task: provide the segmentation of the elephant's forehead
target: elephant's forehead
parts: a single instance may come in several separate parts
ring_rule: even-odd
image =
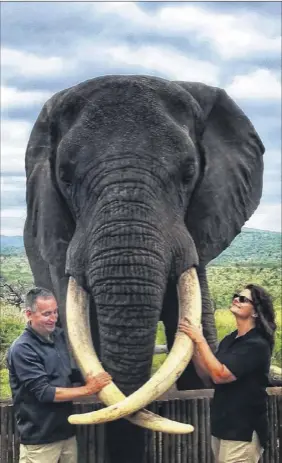
[[[124,122],[128,125],[142,125],[152,129],[169,123],[170,118],[183,123],[183,119],[194,119],[190,116],[198,115],[199,107],[196,101],[189,92],[176,83],[152,77],[134,76],[106,76],[106,77],[94,79],[71,88],[63,93],[56,105],[55,112],[72,120],[76,119],[76,113],[83,120],[84,124],[93,127],[94,123],[113,124],[118,125],[121,131]]]

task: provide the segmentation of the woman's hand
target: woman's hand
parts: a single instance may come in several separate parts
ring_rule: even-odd
[[[178,331],[185,333],[192,341],[196,344],[203,342],[206,342],[202,332],[202,327],[197,327],[194,325],[190,324],[185,320],[181,320],[178,326]]]

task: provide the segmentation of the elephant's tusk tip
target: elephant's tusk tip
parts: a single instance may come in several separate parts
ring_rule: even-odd
[[[91,418],[87,417],[82,414],[73,414],[68,417],[68,422],[73,425],[82,425],[93,424],[93,420],[92,422]]]
[[[153,431],[165,433],[170,434],[188,434],[194,432],[194,426],[188,424],[177,422],[162,423],[162,420],[159,424],[157,419],[157,422],[152,429]],[[81,425],[102,424],[106,421],[95,420],[95,412],[88,412],[90,413],[78,414],[69,415],[68,419],[69,423],[73,425]],[[154,418],[152,421],[156,421]],[[134,415],[131,416],[134,417]],[[133,422],[134,424],[134,419]]]

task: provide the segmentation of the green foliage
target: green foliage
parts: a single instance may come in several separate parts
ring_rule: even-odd
[[[14,255],[1,255],[1,274],[10,284],[14,284],[18,282],[24,285],[31,286],[33,283],[33,279],[31,271],[25,254],[18,254]]]
[[[277,328],[275,336],[275,344],[272,359],[272,363],[280,368],[281,368],[282,364],[282,326],[281,313],[282,309],[281,307],[277,309],[276,314],[276,320]]]
[[[158,345],[165,345],[166,343],[166,339],[163,322],[159,322],[158,324],[156,336],[156,340],[155,344]],[[167,354],[163,353],[165,354],[155,354],[153,357],[152,368],[151,373],[154,374],[159,368],[163,363],[167,356]]]
[[[239,264],[242,266],[250,266],[259,265],[265,267],[281,267],[281,233],[244,228],[240,234],[236,237],[228,248],[210,264],[220,266]]]
[[[0,370],[0,400],[2,400],[9,399],[11,396],[11,392],[9,384],[9,381],[8,370],[3,368],[3,369]]]
[[[219,340],[235,329],[235,321],[231,313],[227,310],[230,306],[232,294],[249,283],[254,283],[264,287],[272,295],[277,315],[276,319],[278,326],[276,333],[276,341],[272,360],[273,364],[281,367],[282,361],[282,354],[281,349],[282,343],[281,310],[282,303],[281,296],[281,233],[259,231],[255,230],[244,229],[233,242],[230,247],[209,265],[207,269],[208,280],[212,299],[216,310],[215,316]],[[7,372],[3,367],[6,349],[22,331],[25,325],[24,320],[18,309],[12,306],[7,305],[2,308],[0,333],[1,349],[0,353],[1,383],[0,398],[10,397]],[[14,245],[7,243],[6,256],[5,250],[1,249],[1,274],[9,284],[13,285],[19,282],[27,288],[33,285],[33,278],[23,248],[9,247]],[[166,354],[158,354],[153,356],[152,374],[158,369],[166,358]],[[163,326],[160,321],[156,335],[156,344],[166,344],[166,340]]]
[[[156,344],[158,345],[162,345],[166,344],[166,338],[164,330],[164,326],[162,322],[159,322],[158,324],[156,338]]]
[[[25,326],[25,322],[24,317],[15,306],[10,305],[6,304],[1,307],[1,315],[0,338],[0,369],[5,367],[5,363],[6,353],[8,348],[11,344],[22,332]]]
[[[236,325],[235,318],[232,313],[228,310],[217,310],[215,314],[216,327],[217,327],[218,340],[220,341],[228,334],[236,329]],[[275,312],[276,312],[276,319],[277,329],[275,335],[275,343],[271,363],[281,368],[282,360],[282,354],[281,350],[282,344],[282,336],[281,311],[281,307],[278,307]]]
[[[279,308],[282,304],[281,295],[281,269],[277,268],[266,268],[258,266],[254,267],[249,267],[233,266],[225,267],[209,266],[207,269],[207,273],[211,297],[215,305],[215,309],[229,308],[230,306],[232,295],[249,283],[253,283],[263,287],[269,292],[273,299],[274,306]]]
[[[23,315],[18,308],[12,305],[6,304],[1,304],[1,314],[0,337],[0,398],[1,400],[9,398],[11,395],[10,386],[9,388],[8,370],[4,367],[6,367],[6,357],[7,349],[11,344],[22,332],[25,326],[25,320]]]
[[[236,324],[234,315],[228,310],[217,310],[215,313],[215,319],[217,331],[218,339],[220,341],[228,334],[236,329]],[[281,306],[276,309],[276,319],[277,329],[275,335],[275,343],[271,363],[281,368],[282,362],[282,331],[281,310]],[[156,340],[156,344],[166,344],[166,339],[163,324],[161,321],[158,325],[158,328]],[[167,355],[165,354],[154,355],[152,370],[152,374],[161,366],[165,359]]]

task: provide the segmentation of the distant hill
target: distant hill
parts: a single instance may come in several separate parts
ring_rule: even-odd
[[[281,252],[282,240],[281,242],[282,234],[279,232],[274,232],[247,228],[243,228],[242,232],[235,238],[230,246],[215,259],[211,263],[210,265],[224,266],[232,264],[239,264],[243,266],[261,265],[262,266],[281,266]]]
[[[0,251],[1,255],[16,254],[23,253],[24,249],[23,236],[10,236],[0,235]]]
[[[278,232],[274,232],[247,228],[243,228],[241,233],[235,238],[230,247],[225,250],[222,254],[210,263],[210,265],[223,266],[234,264],[239,264],[243,266],[261,265],[262,266],[280,266],[281,262],[282,234]],[[23,236],[5,236],[1,235],[0,239],[1,245],[1,255],[7,255],[24,254]]]

